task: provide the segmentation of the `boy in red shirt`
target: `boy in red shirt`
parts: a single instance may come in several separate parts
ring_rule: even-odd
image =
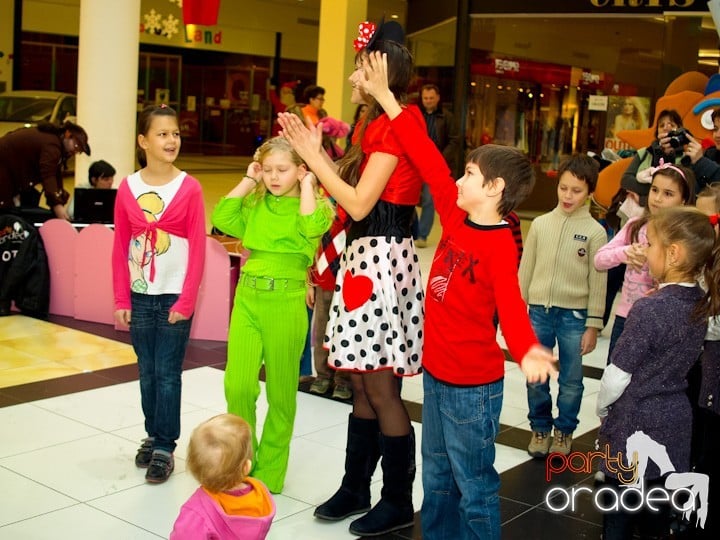
[[[388,88],[385,57],[372,52],[364,67],[367,78],[364,90],[375,98],[391,119],[392,131],[408,157],[429,184],[444,229],[430,272],[425,307],[423,366],[424,372],[423,435],[422,442],[424,498],[421,515],[423,538],[500,538],[499,476],[494,467],[495,452],[494,443],[498,431],[503,392],[504,354],[497,342],[493,317],[496,310],[511,355],[518,361],[529,382],[542,381],[557,373],[551,352],[540,346],[530,323],[517,279],[517,249],[509,223],[504,218],[532,191],[534,176],[530,162],[517,149],[493,145],[482,146],[469,153],[464,176],[453,184],[447,164],[420,124],[397,104]]]

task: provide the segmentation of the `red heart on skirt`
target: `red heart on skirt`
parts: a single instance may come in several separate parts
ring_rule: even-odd
[[[342,287],[343,300],[346,307],[349,311],[355,310],[369,300],[372,294],[373,284],[370,278],[362,275],[354,276],[348,271],[346,271]]]

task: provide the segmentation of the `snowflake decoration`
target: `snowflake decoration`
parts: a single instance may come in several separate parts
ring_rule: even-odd
[[[178,28],[179,20],[172,15],[169,15],[162,23],[163,26],[162,35],[164,35],[169,39],[171,39],[173,35],[179,32]]]
[[[158,13],[152,8],[151,11],[143,16],[145,22],[144,26],[147,33],[154,33],[159,34],[162,28],[161,23],[162,15]]]
[[[170,0],[168,1],[172,4],[178,4],[176,5],[180,8],[182,8],[183,0]]]

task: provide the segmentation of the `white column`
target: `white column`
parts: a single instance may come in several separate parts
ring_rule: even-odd
[[[135,165],[135,140],[139,45],[139,26],[142,0],[81,0],[80,11],[78,79],[78,124],[86,130],[91,151],[91,157],[81,154],[76,157],[75,185],[87,183],[87,170],[91,162],[102,159],[113,165],[117,172],[116,184],[125,176],[133,172]]]

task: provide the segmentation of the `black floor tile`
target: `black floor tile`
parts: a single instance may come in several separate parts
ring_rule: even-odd
[[[41,381],[14,386],[3,389],[2,393],[12,399],[16,399],[18,403],[22,403],[59,396],[72,393],[104,387],[116,384],[118,381],[104,377],[96,372],[93,372],[56,378],[44,381]],[[16,403],[3,404],[0,401],[0,406],[5,406]]]
[[[500,497],[500,503],[501,523],[505,523],[534,508],[533,506],[504,497]],[[501,476],[501,483],[502,481],[502,474]]]
[[[594,473],[574,473],[568,470],[561,472],[553,472],[552,463],[548,464],[545,459],[532,459],[517,466],[501,474],[501,482],[500,495],[509,499],[527,504],[532,506],[543,505],[547,494],[553,487],[569,487],[580,483],[592,477]]]
[[[496,443],[522,450],[527,450],[531,435],[530,431],[510,426],[506,426],[501,424],[499,433],[496,439]]]

